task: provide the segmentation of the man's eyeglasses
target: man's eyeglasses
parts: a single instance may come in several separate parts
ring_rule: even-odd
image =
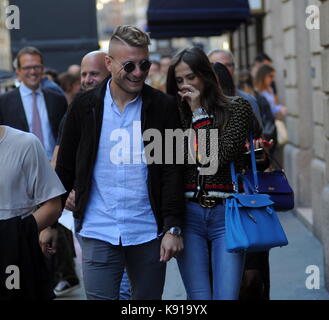
[[[27,66],[19,68],[21,69],[26,72],[26,71],[30,71],[34,70],[37,71],[41,71],[43,69],[43,65],[36,65],[34,66]]]
[[[111,56],[108,56],[111,58],[123,67],[123,70],[128,73],[130,73],[134,71],[136,67],[136,65],[134,62],[130,61],[124,62],[126,63],[121,63],[119,62]],[[141,71],[144,72],[148,71],[150,68],[152,63],[148,60],[143,60],[138,63]]]

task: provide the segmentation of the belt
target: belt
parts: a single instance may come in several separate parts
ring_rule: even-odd
[[[223,205],[225,199],[216,197],[213,197],[204,195],[197,198],[189,198],[188,200],[199,204],[203,207],[206,208],[212,208],[219,204]]]

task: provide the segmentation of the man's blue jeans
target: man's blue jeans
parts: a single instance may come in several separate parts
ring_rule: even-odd
[[[115,300],[119,299],[119,294],[120,286],[125,267],[128,275],[131,286],[131,298],[134,300],[161,300],[163,291],[166,269],[166,264],[160,261],[160,249],[161,239],[157,239],[143,244],[125,247],[121,246],[115,246],[103,241],[81,237],[82,249],[82,259],[83,277],[86,294],[88,300]]]
[[[187,294],[189,300],[233,300],[238,299],[243,270],[244,266],[245,254],[241,253],[230,253],[226,251],[225,242],[225,207],[222,205],[218,205],[210,209],[203,208],[197,203],[187,201],[185,224],[183,231],[184,245],[184,251],[177,257],[178,264]]]
[[[120,286],[120,289],[119,300],[130,300],[131,298],[131,289],[129,280],[126,269],[125,269],[123,274]],[[75,232],[75,235],[77,239],[80,246],[81,248],[82,244],[82,237],[78,234],[80,233]],[[78,222],[77,219],[74,218],[74,230],[76,230],[76,226]]]

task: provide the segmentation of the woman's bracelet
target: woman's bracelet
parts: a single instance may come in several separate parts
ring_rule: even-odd
[[[192,112],[193,116],[196,116],[206,114],[206,113],[202,106],[200,106],[200,107],[196,109]]]

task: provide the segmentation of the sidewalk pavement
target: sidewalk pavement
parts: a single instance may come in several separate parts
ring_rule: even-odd
[[[289,243],[288,246],[272,249],[270,253],[271,294],[270,296],[272,300],[329,300],[329,294],[324,285],[324,261],[322,244],[318,240],[292,212],[284,213],[279,213],[279,217],[287,235]],[[311,270],[306,270],[309,266],[314,266],[320,271],[319,289],[307,289],[310,283],[316,287],[316,279],[312,279],[316,274],[314,267],[311,267]]]
[[[292,212],[278,214],[282,224],[288,237],[289,245],[281,248],[275,248],[270,251],[270,257],[271,290],[270,295],[272,300],[329,300],[329,294],[324,285],[324,268],[322,246],[320,242],[314,236]],[[166,279],[163,297],[164,300],[186,300],[186,294],[178,269],[177,264],[175,259],[171,259],[167,265],[167,270]],[[85,294],[82,286],[61,299],[68,300],[85,300]],[[81,252],[76,242],[77,252],[76,264],[78,273],[81,279]],[[309,284],[316,286],[316,279],[314,278],[318,269],[320,274],[319,289],[308,289]],[[311,268],[311,273],[306,273],[307,266],[316,266]]]

